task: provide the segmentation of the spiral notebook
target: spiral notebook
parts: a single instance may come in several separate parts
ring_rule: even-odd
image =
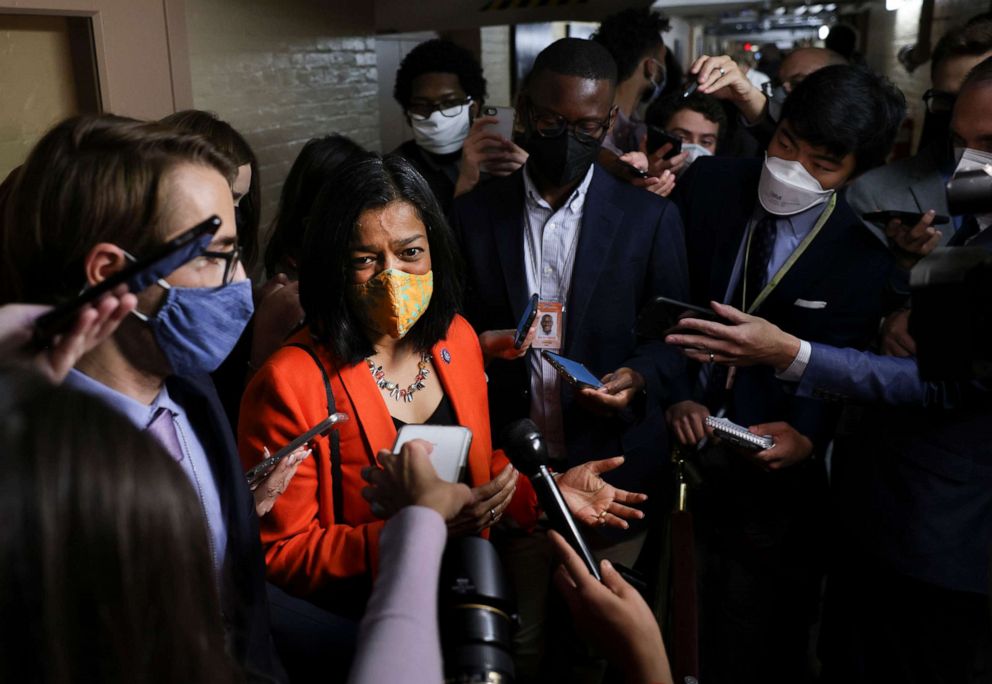
[[[772,448],[775,441],[769,436],[756,435],[727,419],[710,416],[705,419],[705,424],[714,430],[714,434],[722,440],[739,447],[755,451],[761,451]]]

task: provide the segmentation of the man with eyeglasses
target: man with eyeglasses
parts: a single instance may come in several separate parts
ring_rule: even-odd
[[[672,203],[616,179],[594,162],[615,115],[616,67],[610,54],[595,41],[567,38],[554,43],[539,54],[518,101],[517,119],[525,126],[524,146],[530,155],[523,169],[507,178],[496,179],[455,200],[451,217],[463,245],[468,283],[465,315],[476,329],[510,338],[533,293],[539,294],[538,317],[551,316],[553,334],[541,338],[542,349],[532,349],[520,360],[492,360],[487,371],[493,435],[513,420],[530,416],[542,431],[556,470],[607,456],[625,455],[626,461],[610,479],[615,486],[637,485],[638,491],[665,492],[666,438],[662,410],[667,390],[682,374],[683,364],[673,350],[656,341],[639,340],[634,333],[638,311],[656,295],[682,299],[688,291],[681,221]],[[517,587],[524,626],[517,638],[517,666],[521,681],[566,681],[571,668],[541,675],[539,665],[544,627],[544,603],[551,567],[550,552],[542,530],[533,535],[507,533],[501,541],[503,556]],[[643,523],[618,534],[597,533],[589,540],[600,554],[632,567],[645,540]],[[544,348],[584,364],[604,382],[601,389],[574,389],[540,356]]]
[[[411,162],[428,183],[445,212],[449,210],[454,197],[469,191],[484,178],[507,175],[519,169],[526,159],[526,153],[511,140],[502,137],[492,128],[499,120],[492,116],[479,116],[486,94],[486,84],[480,64],[469,51],[447,40],[433,39],[418,45],[405,56],[396,75],[394,98],[401,105],[414,137],[393,151]]]

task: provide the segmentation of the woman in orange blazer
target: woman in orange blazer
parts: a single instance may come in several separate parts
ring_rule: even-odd
[[[462,425],[473,431],[466,478],[474,499],[449,526],[449,534],[483,534],[507,512],[523,527],[531,528],[537,517],[536,497],[526,478],[519,479],[503,454],[492,450],[483,356],[476,333],[456,312],[461,294],[459,261],[453,237],[428,186],[407,162],[397,157],[369,157],[339,169],[326,185],[312,211],[300,273],[300,298],[309,323],[258,370],[244,394],[239,425],[239,449],[246,469],[258,463],[266,447],[274,451],[328,416],[328,389],[336,410],[350,417],[336,431],[313,442],[313,458],[306,458],[260,527],[270,581],[344,615],[361,613],[378,560],[378,538],[383,525],[362,496],[364,469],[377,467],[376,454],[393,446],[399,426],[406,423]],[[558,482],[580,520],[592,523],[625,525],[622,518],[639,514],[623,504],[639,501],[641,496],[615,490],[597,476],[623,461],[612,458],[571,469]]]

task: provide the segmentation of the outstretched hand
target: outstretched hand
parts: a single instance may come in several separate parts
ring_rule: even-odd
[[[643,518],[645,513],[627,504],[641,503],[647,500],[647,495],[616,488],[602,479],[601,475],[617,468],[625,462],[622,456],[588,462],[570,469],[555,480],[573,516],[587,526],[600,526],[607,525],[624,529],[629,527],[627,520]]]

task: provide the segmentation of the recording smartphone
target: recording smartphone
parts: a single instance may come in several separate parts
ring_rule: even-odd
[[[653,154],[665,144],[672,144],[671,149],[663,155],[663,159],[669,159],[682,152],[682,140],[677,136],[671,134],[658,127],[649,125],[647,128],[647,134],[646,149],[649,155]]]
[[[487,128],[507,140],[512,140],[515,111],[513,107],[504,107],[486,106],[482,108],[482,115],[495,117],[499,119],[498,123],[488,125]]]
[[[105,294],[125,283],[131,293],[139,293],[158,280],[168,275],[203,252],[209,244],[222,223],[219,217],[213,216],[179,235],[158,248],[148,257],[131,264],[97,285],[84,289],[76,298],[59,305],[36,320],[34,330],[34,342],[40,346],[48,345],[53,337],[70,329],[77,317],[81,308],[97,300]]]
[[[268,477],[278,464],[282,460],[303,445],[328,432],[337,424],[348,420],[348,415],[341,413],[335,413],[330,415],[318,424],[294,439],[275,454],[261,462],[247,471],[246,476],[249,486],[253,490]]]
[[[461,426],[452,426],[417,424],[403,425],[399,431],[393,449],[393,453],[398,453],[404,444],[415,439],[422,439],[432,444],[433,448],[430,457],[432,464],[440,477],[449,482],[456,483],[462,480],[472,440],[471,430]]]
[[[636,178],[648,178],[650,174],[625,161],[618,159],[617,162],[620,167],[630,176]]]
[[[519,349],[521,348],[529,330],[537,316],[538,309],[539,295],[535,292],[531,297],[527,307],[517,326],[514,338],[514,348]]]
[[[879,224],[884,226],[894,219],[898,219],[902,224],[908,227],[913,227],[921,221],[924,215],[923,213],[919,213],[893,210],[878,211],[865,213],[860,217],[865,221]],[[935,215],[930,225],[946,225],[951,219],[947,216],[939,215]]]
[[[542,357],[560,374],[571,384],[581,389],[586,387],[597,389],[603,387],[603,383],[582,364],[546,350],[542,350]]]
[[[650,339],[662,339],[669,334],[688,333],[697,335],[702,333],[679,327],[678,322],[688,312],[691,317],[728,324],[729,322],[722,318],[711,309],[665,297],[660,296],[654,298],[643,307],[639,315],[635,330],[636,334],[640,337]]]
[[[757,452],[772,448],[775,444],[773,439],[769,436],[755,435],[745,428],[736,424],[729,420],[721,417],[707,416],[704,423],[712,429],[717,437],[735,446]]]

